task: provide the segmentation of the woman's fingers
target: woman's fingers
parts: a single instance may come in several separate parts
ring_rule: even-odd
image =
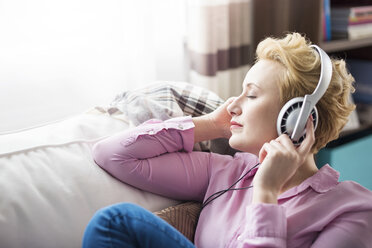
[[[259,153],[259,160],[261,164],[263,161],[269,153],[273,154],[277,154],[284,150],[286,150],[281,143],[275,140],[271,140],[269,143],[265,143],[262,147]]]
[[[268,150],[270,150],[269,143],[265,143],[261,148],[259,152],[259,162],[262,163],[266,157],[268,153]]]
[[[313,124],[312,120],[313,120],[311,116],[310,116],[307,122],[306,129],[306,137],[299,147],[298,148],[298,153],[302,156],[304,156],[311,151],[311,149],[315,141],[314,125]]]
[[[237,97],[233,96],[235,97],[231,97],[226,100],[227,103],[230,103],[234,101]]]
[[[227,100],[222,104],[226,107],[232,103],[237,97],[231,97],[227,99]]]
[[[288,135],[287,134],[283,134],[279,136],[276,140],[282,144],[286,149],[290,151],[290,150],[294,150],[295,148],[295,147],[292,141]]]
[[[292,141],[287,134],[282,134],[276,139],[264,144],[261,149],[259,153],[259,160],[261,164],[263,161],[270,152],[276,151],[280,153],[288,155],[292,154],[292,157],[303,158],[310,152],[313,145],[315,141],[314,126],[313,127],[312,117],[310,116],[307,122],[306,129],[306,137],[299,147],[298,146],[297,150]]]
[[[281,151],[287,150],[287,148],[285,148],[283,144],[278,140],[276,139],[277,140],[272,140],[270,141],[270,145],[276,149],[276,150]]]

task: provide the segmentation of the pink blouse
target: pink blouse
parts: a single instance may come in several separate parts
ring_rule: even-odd
[[[372,247],[372,192],[352,181],[338,182],[339,173],[326,164],[314,175],[295,187],[281,194],[278,199],[278,204],[251,204],[253,189],[235,190],[227,192],[205,207],[201,213],[198,223],[195,238],[195,246],[200,247],[322,247],[332,248],[351,247]],[[258,162],[257,156],[247,153],[238,153],[234,156],[192,151],[194,143],[194,125],[191,117],[180,117],[165,121],[151,120],[133,129],[128,130],[98,142],[94,147],[93,154],[96,163],[113,176],[123,182],[147,191],[175,199],[203,201],[216,192],[227,188]],[[257,167],[235,186],[237,188],[251,186]]]

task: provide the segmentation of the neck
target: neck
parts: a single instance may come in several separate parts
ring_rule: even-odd
[[[308,178],[314,175],[318,170],[314,159],[314,155],[313,154],[309,154],[302,165],[301,165],[291,179],[289,179],[283,187],[280,193],[281,194],[290,189],[294,187],[299,185]]]

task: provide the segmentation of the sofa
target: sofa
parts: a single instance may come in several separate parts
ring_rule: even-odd
[[[183,82],[155,82],[150,85],[136,90],[119,92],[107,106],[95,106],[80,114],[27,129],[0,134],[0,247],[13,248],[25,247],[36,248],[80,247],[85,228],[90,219],[98,209],[119,202],[129,202],[137,204],[155,213],[178,228],[192,240],[193,232],[189,228],[196,225],[199,203],[185,203],[140,190],[117,180],[105,172],[94,162],[91,152],[95,142],[121,131],[132,128],[149,119],[155,118],[164,120],[170,118],[185,115],[197,116],[211,112],[224,101],[208,90]],[[221,139],[195,144],[194,150],[210,151],[232,155],[235,151],[228,146],[227,140]]]

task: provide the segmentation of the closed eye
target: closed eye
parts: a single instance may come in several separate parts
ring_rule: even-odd
[[[247,95],[246,97],[250,99],[255,99],[257,97],[253,95]]]

